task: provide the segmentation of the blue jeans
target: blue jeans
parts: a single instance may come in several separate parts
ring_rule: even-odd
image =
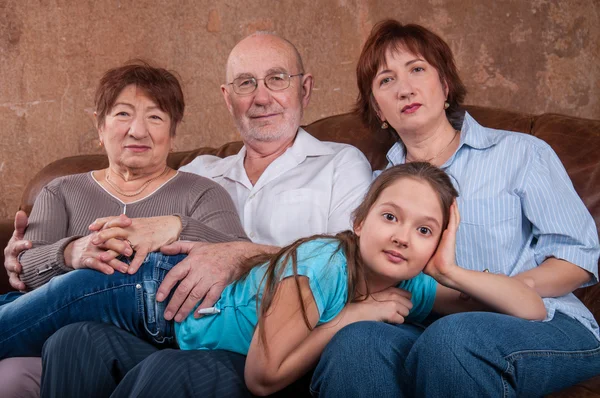
[[[0,359],[18,356],[41,356],[43,343],[56,331],[66,325],[82,321],[95,321],[109,323],[128,331],[141,338],[157,345],[170,345],[174,340],[174,322],[164,320],[164,312],[168,299],[159,304],[155,299],[157,290],[167,272],[185,257],[185,255],[167,256],[160,253],[150,253],[138,271],[133,275],[116,272],[110,276],[93,270],[84,269],[72,271],[54,278],[42,287],[26,294],[12,293],[0,297]]]
[[[495,313],[474,312],[449,315],[438,320],[425,329],[410,325],[394,325],[372,322],[361,322],[350,325],[340,331],[327,346],[315,371],[311,386],[312,396],[333,397],[397,396],[414,397],[438,397],[445,396],[468,397],[535,397],[557,391],[600,374],[600,344],[594,335],[577,321],[559,312],[548,322],[535,322]]]

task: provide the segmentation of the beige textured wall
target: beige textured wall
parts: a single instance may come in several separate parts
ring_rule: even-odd
[[[187,99],[186,117],[179,131],[176,145],[179,149],[219,145],[237,137],[219,89],[228,52],[239,39],[256,30],[274,31],[296,43],[304,57],[307,70],[315,74],[316,86],[312,102],[305,116],[305,122],[349,110],[355,97],[354,67],[363,41],[374,23],[386,17],[424,24],[443,36],[452,46],[469,92],[466,102],[529,112],[557,112],[600,120],[600,2],[596,0],[427,0],[418,2],[403,0],[335,0],[305,1],[177,0],[161,1],[139,0],[0,0],[0,218],[12,217],[23,189],[29,179],[46,164],[64,156],[98,152],[97,139],[92,120],[92,100],[96,82],[104,71],[129,59],[141,57],[177,71],[181,77]]]

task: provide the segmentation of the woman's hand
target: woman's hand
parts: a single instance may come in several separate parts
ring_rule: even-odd
[[[135,252],[134,258],[131,262],[128,270],[129,274],[134,274],[140,267],[148,253],[157,251],[163,246],[170,244],[177,240],[181,231],[182,225],[180,218],[176,216],[164,216],[141,218],[130,218],[123,214],[117,217],[113,217],[99,218],[90,225],[89,229],[92,231],[98,231],[92,243],[98,245],[106,244],[112,240],[120,240],[128,242]],[[102,261],[107,262],[112,262],[111,253],[107,253],[101,257]]]
[[[412,307],[411,293],[402,289],[394,287],[390,287],[381,291],[370,294],[365,300],[349,303],[346,307],[346,316],[350,318],[348,323],[363,321],[379,321],[397,324],[403,324]]]
[[[448,287],[453,287],[451,282],[452,278],[450,276],[453,270],[458,268],[455,261],[456,239],[456,235],[460,219],[460,215],[456,201],[454,201],[450,209],[450,216],[447,229],[443,233],[437,249],[425,267],[423,272],[432,277],[439,283]]]
[[[126,274],[129,267],[124,263],[115,258],[122,254],[128,256],[132,254],[132,248],[124,241],[115,239],[111,239],[100,245],[93,243],[97,237],[97,233],[93,233],[85,237],[80,238],[71,242],[65,247],[64,254],[65,264],[74,269],[81,269],[86,268],[93,269],[108,274],[112,274],[116,270]],[[110,259],[107,261],[103,260],[102,257],[107,255]]]

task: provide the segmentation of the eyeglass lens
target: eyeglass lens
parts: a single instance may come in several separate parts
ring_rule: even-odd
[[[243,77],[234,79],[233,86],[236,93],[241,94],[248,94],[254,91],[257,87],[259,80],[263,80],[267,88],[274,91],[279,91],[288,88],[290,84],[290,75],[281,73],[268,74],[264,79],[257,79],[253,77]]]

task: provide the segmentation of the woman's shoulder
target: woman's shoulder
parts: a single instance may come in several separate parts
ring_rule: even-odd
[[[481,125],[467,113],[465,116],[465,125],[468,129],[470,135],[469,140],[479,143],[483,146],[496,147],[503,150],[515,149],[526,150],[527,152],[532,150],[537,151],[553,151],[550,145],[541,139],[528,133],[498,129],[487,127]]]
[[[58,177],[49,182],[45,187],[46,189],[56,193],[62,189],[68,189],[72,188],[79,189],[89,186],[95,182],[91,174],[93,172],[86,172],[82,173],[74,174]]]

